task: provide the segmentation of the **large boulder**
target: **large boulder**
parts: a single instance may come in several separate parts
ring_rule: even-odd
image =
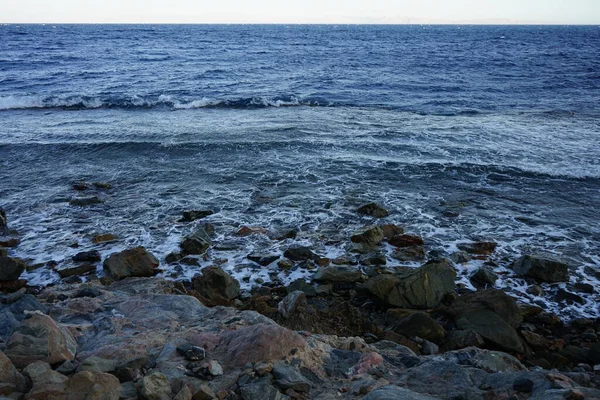
[[[15,328],[6,345],[6,354],[17,368],[23,368],[36,361],[43,361],[53,364],[61,363],[68,360],[73,360],[75,356],[77,348],[76,342],[69,331],[65,328],[57,324],[52,318],[39,312],[32,312],[19,326]]]
[[[0,304],[0,337],[6,341],[13,331],[25,318],[27,314],[24,313],[27,311],[33,311],[37,310],[47,314],[47,308],[39,302],[35,296],[21,292],[16,292],[11,299],[9,296],[2,299],[6,301],[10,301],[6,304]]]
[[[375,246],[379,244],[384,238],[384,234],[382,228],[378,226],[367,226],[355,232],[351,235],[351,242],[361,244],[368,246]]]
[[[159,265],[159,260],[144,248],[140,246],[135,248],[112,254],[104,261],[103,266],[104,270],[108,272],[113,277],[117,279],[122,279],[128,277],[149,277],[155,275],[156,269]]]
[[[197,255],[204,254],[211,245],[212,244],[210,236],[214,228],[209,224],[205,224],[190,235],[184,238],[180,245],[181,248],[184,254]]]
[[[118,379],[113,375],[105,373],[88,371],[80,371],[73,376],[69,381],[67,385],[67,400],[119,400],[121,391],[121,385]]]
[[[431,395],[440,398],[481,398],[469,396],[474,383],[467,370],[453,362],[432,360],[423,363],[406,371],[399,379],[409,389],[422,394]]]
[[[192,283],[193,288],[197,291],[204,297],[210,300],[215,300],[224,299],[231,300],[239,296],[240,286],[239,282],[220,267],[210,266],[202,269],[202,274],[193,278]]]
[[[356,267],[347,266],[343,265],[332,265],[334,266],[322,267],[317,271],[313,277],[313,280],[317,281],[330,282],[339,282],[352,283],[362,281],[365,275]]]
[[[0,281],[13,281],[19,279],[20,275],[24,272],[27,266],[26,263],[19,259],[10,257],[0,256]]]
[[[526,276],[542,281],[551,283],[556,282],[567,282],[569,278],[568,264],[552,256],[544,255],[525,255],[516,260],[512,266],[513,270],[519,275]]]
[[[67,386],[69,378],[53,370],[47,362],[41,361],[37,361],[28,365],[22,372],[31,380],[32,387],[27,396],[27,400],[40,400],[63,399],[67,399]]]
[[[398,320],[393,324],[392,329],[397,333],[405,336],[411,338],[415,336],[436,343],[440,343],[443,339],[446,333],[444,328],[436,321],[428,315],[422,312],[412,312],[405,317]],[[391,310],[388,310],[389,315]]]
[[[519,326],[522,318],[517,305],[515,299],[499,290],[484,290],[461,296],[453,302],[451,306],[445,308],[444,311],[452,316],[458,328],[464,330],[471,330],[479,334],[487,341],[505,350],[521,353],[525,352],[525,347],[515,328]]]
[[[456,274],[449,261],[445,259],[430,261],[407,276],[401,277],[385,274],[376,276],[368,280],[365,284],[366,289],[377,298],[383,302],[389,305],[405,308],[409,308],[424,309],[436,307],[440,304],[444,296],[454,290]]]
[[[25,379],[18,371],[7,356],[0,350],[0,396],[9,394],[13,392],[22,392],[26,391],[26,383]]]
[[[292,246],[285,250],[284,255],[287,258],[293,261],[298,261],[315,260],[319,257],[309,248],[304,246]]]

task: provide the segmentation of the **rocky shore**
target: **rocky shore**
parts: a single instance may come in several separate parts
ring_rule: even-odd
[[[400,226],[376,223],[389,212],[378,204],[366,204],[355,211],[375,221],[347,237],[348,254],[332,259],[322,256],[316,247],[290,246],[281,254],[267,252],[247,254],[248,262],[258,269],[276,265],[279,271],[308,270],[312,278],[298,279],[285,286],[276,279],[244,291],[238,281],[221,267],[220,259],[206,256],[215,247],[227,248],[227,241],[214,242],[215,228],[202,220],[213,213],[209,210],[187,210],[181,221],[195,224],[195,231],[182,240],[179,253],[153,254],[139,246],[102,257],[98,250],[79,251],[68,263],[34,265],[12,256],[9,250],[19,245],[19,235],[10,228],[10,217],[0,208],[0,366],[0,399],[222,399],[262,400],[317,399],[600,399],[600,321],[580,317],[566,322],[538,306],[522,303],[494,286],[498,273],[490,256],[495,252],[495,242],[483,241],[462,244],[459,251],[450,255],[426,253],[422,237],[405,233]],[[531,282],[530,291],[542,290],[540,284],[560,285],[558,292],[569,301],[577,301],[577,292],[598,289],[569,281],[570,271],[568,264],[550,255],[534,253],[516,256],[511,262],[512,271]],[[160,278],[161,266],[174,263],[182,270],[203,260],[212,262],[188,282]],[[51,268],[59,274],[61,282],[44,287],[29,286],[22,273],[37,268]],[[231,233],[231,239],[261,234],[278,241],[296,235],[293,231],[274,234],[261,227],[244,226]],[[472,257],[486,262],[469,277],[475,291],[456,283],[461,264]],[[381,246],[392,246],[397,263],[421,261],[419,268],[387,265]],[[91,239],[96,246],[110,246],[118,237],[105,233]]]

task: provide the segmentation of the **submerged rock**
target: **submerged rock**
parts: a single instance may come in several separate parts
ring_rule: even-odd
[[[389,211],[383,207],[375,203],[368,203],[359,207],[356,211],[357,213],[378,218],[383,218],[389,216]]]
[[[112,254],[104,261],[103,268],[113,277],[117,279],[122,279],[128,277],[147,277],[155,275],[156,269],[159,265],[159,260],[144,248],[140,246],[135,248]]]
[[[68,203],[72,206],[84,207],[103,203],[103,200],[101,199],[97,196],[91,196],[93,197],[72,198]]]
[[[521,257],[513,263],[512,268],[518,275],[526,276],[546,282],[566,282],[569,278],[568,264],[552,256],[544,255],[526,255]]]
[[[97,244],[111,242],[119,240],[119,237],[113,234],[102,234],[92,237],[92,243]]]
[[[190,210],[188,211],[184,211],[183,214],[183,218],[179,220],[181,221],[179,222],[191,222],[200,219],[204,218],[213,214],[214,214],[214,211],[210,210]]]
[[[455,287],[455,283],[456,273],[448,260],[443,259],[431,261],[404,277],[399,277],[392,275],[385,274],[379,275],[369,279],[365,284],[366,289],[377,298],[387,304],[405,308],[414,308],[421,309],[432,308],[439,305],[445,295],[453,291]]]

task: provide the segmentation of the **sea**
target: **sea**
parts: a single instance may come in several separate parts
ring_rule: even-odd
[[[23,25],[0,25],[0,206],[6,210],[10,227],[18,231],[22,243],[9,254],[43,266],[24,275],[32,285],[48,285],[60,280],[49,261],[69,265],[72,254],[97,248],[103,256],[134,246],[143,245],[161,260],[162,277],[187,280],[208,265],[219,263],[239,279],[246,290],[278,278],[284,283],[313,274],[308,268],[280,273],[276,263],[260,268],[245,257],[252,252],[282,253],[289,245],[310,245],[321,255],[333,258],[348,253],[350,233],[367,224],[395,223],[424,238],[430,256],[453,254],[460,243],[486,239],[499,243],[491,259],[500,278],[494,287],[566,317],[600,317],[600,26],[264,25]],[[532,282],[515,275],[509,266],[519,255],[540,252],[563,258],[570,264],[570,282],[556,285],[541,284],[543,295],[526,293]],[[216,227],[215,247],[194,266],[167,265],[163,257],[177,249],[181,238],[208,221]],[[235,237],[240,226],[260,227],[275,232],[296,229],[297,237],[278,241],[265,234]],[[378,220],[355,213],[357,206],[374,201],[391,211],[388,217]],[[468,277],[486,261],[477,259],[456,266],[462,288],[473,288]],[[180,222],[183,210],[210,209],[216,213],[199,222]],[[80,182],[110,182],[111,189],[76,192],[71,185]],[[82,207],[69,204],[69,199],[97,195],[103,203]],[[91,236],[111,232],[121,240],[96,246]],[[388,267],[421,265],[394,260],[387,246]],[[576,284],[591,284],[591,293],[577,292]]]

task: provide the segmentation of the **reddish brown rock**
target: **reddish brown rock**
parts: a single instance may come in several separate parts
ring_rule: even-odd
[[[143,247],[138,247],[117,253],[111,254],[104,262],[103,267],[111,276],[117,279],[121,279],[134,276],[139,277],[149,277],[154,275],[159,264],[158,259],[150,253]]]
[[[73,376],[69,381],[67,387],[67,400],[118,400],[121,390],[121,385],[118,379],[113,375],[105,373],[88,371],[80,371]]]
[[[389,239],[388,242],[392,245],[396,247],[404,247],[423,246],[424,242],[422,238],[418,236],[414,235],[403,234],[401,235],[397,235]]]
[[[92,242],[95,244],[110,242],[119,240],[118,236],[117,236],[113,234],[101,234],[93,237],[92,238]]]

